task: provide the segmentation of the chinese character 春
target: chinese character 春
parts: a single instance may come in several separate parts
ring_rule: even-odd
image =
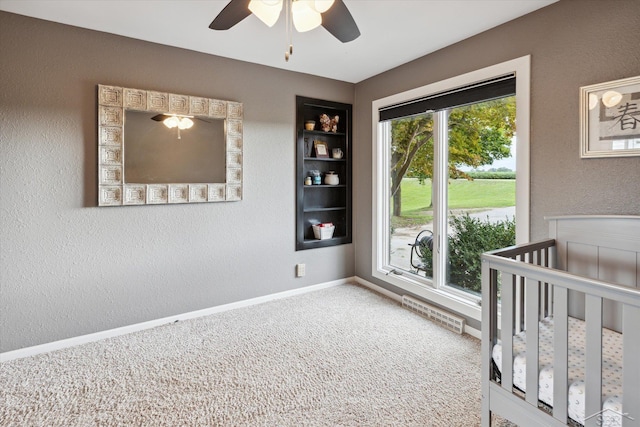
[[[627,103],[618,107],[620,114],[614,117],[620,125],[620,130],[627,130],[636,129],[638,124],[640,121],[636,116],[640,113],[638,110],[638,103],[631,103],[627,102]]]

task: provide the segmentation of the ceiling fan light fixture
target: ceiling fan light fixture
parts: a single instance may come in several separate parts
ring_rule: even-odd
[[[189,117],[170,116],[163,120],[163,124],[170,129],[177,127],[182,130],[191,128],[195,124]]]
[[[294,31],[292,8],[296,9],[295,29],[299,31],[307,31],[321,25],[333,36],[343,43],[351,42],[361,35],[356,23],[343,0],[228,0],[227,4],[211,23],[208,28],[215,30],[228,30],[253,13],[257,15],[266,25],[275,25],[279,18],[280,12],[285,8],[286,33],[289,46],[291,43],[291,36]],[[311,10],[311,24],[302,22],[310,20],[302,17],[300,13],[304,14],[305,7]]]
[[[178,125],[179,129],[190,129],[194,124],[194,123],[190,118],[184,117],[180,119],[179,120]]]
[[[323,13],[330,9],[333,4],[335,0],[315,0],[311,3],[313,3],[312,8],[316,11],[320,13]]]
[[[321,14],[312,8],[313,2],[312,0],[298,0],[292,2],[292,15],[294,26],[298,32],[305,32],[316,28],[322,24],[322,19]]]
[[[271,27],[278,21],[283,4],[283,0],[251,0],[248,7],[251,12],[269,27]]]
[[[179,121],[178,117],[174,116],[171,116],[163,120],[163,124],[168,128],[170,129],[175,127],[178,126],[179,122]]]

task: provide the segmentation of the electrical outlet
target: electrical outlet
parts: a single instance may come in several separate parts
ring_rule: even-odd
[[[305,276],[306,271],[306,265],[304,264],[297,264],[296,267],[296,277],[301,277]]]

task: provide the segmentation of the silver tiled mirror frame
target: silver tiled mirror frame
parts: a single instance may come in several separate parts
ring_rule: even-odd
[[[215,99],[106,85],[98,85],[98,206],[111,206],[234,201],[242,200],[243,134],[243,103]],[[144,184],[127,182],[124,173],[124,153],[125,147],[124,132],[125,110],[172,114],[202,116],[225,120],[226,183],[186,183]]]

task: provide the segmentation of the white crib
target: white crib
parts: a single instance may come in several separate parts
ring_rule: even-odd
[[[490,427],[492,413],[500,415],[521,427],[581,425],[587,427],[606,426],[640,427],[640,216],[573,216],[549,218],[550,239],[493,251],[482,255],[482,426]]]

